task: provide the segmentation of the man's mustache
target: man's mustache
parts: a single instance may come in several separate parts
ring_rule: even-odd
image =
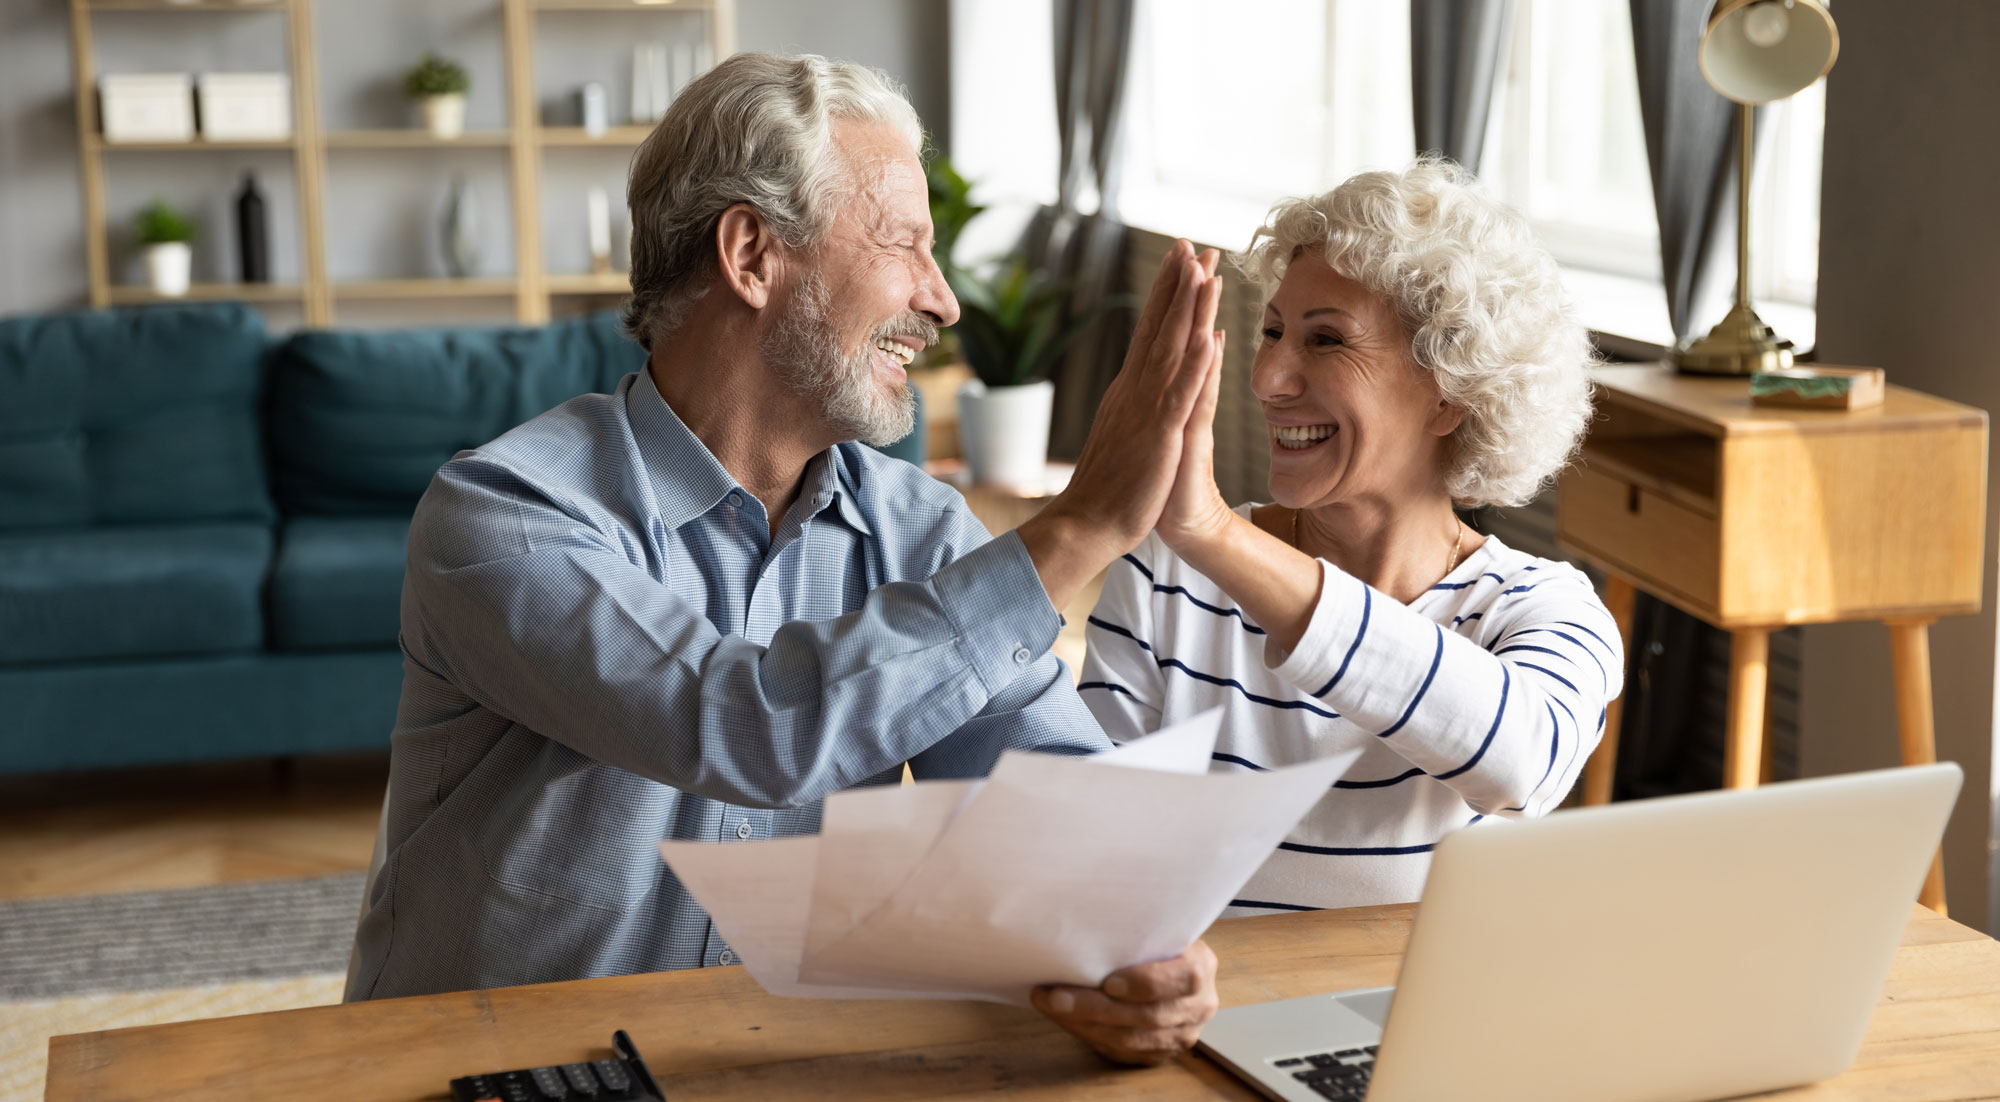
[[[939,336],[939,327],[927,317],[915,311],[908,311],[878,328],[871,337],[870,344],[875,340],[903,337],[920,338],[925,348],[935,344]]]

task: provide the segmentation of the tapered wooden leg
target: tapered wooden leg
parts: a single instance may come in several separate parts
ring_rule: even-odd
[[[1932,763],[1936,759],[1932,692],[1928,640],[1929,620],[1889,622],[1889,626],[1899,726],[1899,741],[1902,764],[1908,765]],[[1947,913],[1941,850],[1934,858],[1919,897],[1922,904],[1943,916]]]
[[[1585,806],[1606,804],[1610,801],[1614,777],[1622,712],[1622,693],[1607,703],[1604,727],[1599,743],[1586,763],[1583,775],[1582,802]],[[1628,650],[1631,645],[1632,623],[1636,592],[1629,582],[1614,576],[1607,578],[1603,600],[1616,625],[1622,646]]]
[[[1751,628],[1732,632],[1731,667],[1725,747],[1724,787],[1735,789],[1756,787],[1761,767],[1768,672],[1769,629]]]

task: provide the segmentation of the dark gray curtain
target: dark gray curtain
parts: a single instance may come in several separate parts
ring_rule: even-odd
[[[1512,19],[1514,0],[1411,0],[1411,65],[1416,148],[1420,152],[1436,151],[1477,174],[1493,95]]]
[[[1711,89],[1701,74],[1696,56],[1712,0],[1629,0],[1640,101],[1659,231],[1661,261],[1669,314],[1677,339],[1693,336],[1718,320],[1735,276],[1736,192],[1739,106]]]
[[[1120,291],[1124,284],[1125,228],[1118,216],[1120,152],[1124,122],[1124,95],[1134,20],[1134,0],[1055,0],[1055,72],[1060,161],[1057,205],[1042,212],[1029,229],[1027,255],[1047,273],[1070,284],[1073,314]],[[1129,310],[1103,316],[1072,344],[1055,379],[1057,389],[1051,444],[1052,454],[1074,456],[1081,448],[1097,405],[1121,361],[1132,323]],[[1083,215],[1078,204],[1093,182],[1099,197],[1096,213]]]

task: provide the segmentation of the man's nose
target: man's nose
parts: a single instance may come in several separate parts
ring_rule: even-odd
[[[951,326],[960,318],[960,307],[941,269],[932,256],[926,251],[917,289],[911,300],[911,308],[923,314],[939,326]]]

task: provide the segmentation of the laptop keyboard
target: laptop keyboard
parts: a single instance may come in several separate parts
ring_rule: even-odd
[[[1291,1073],[1293,1078],[1326,1099],[1342,1102],[1364,1102],[1378,1046],[1362,1047],[1282,1059],[1273,1062],[1274,1067]]]

